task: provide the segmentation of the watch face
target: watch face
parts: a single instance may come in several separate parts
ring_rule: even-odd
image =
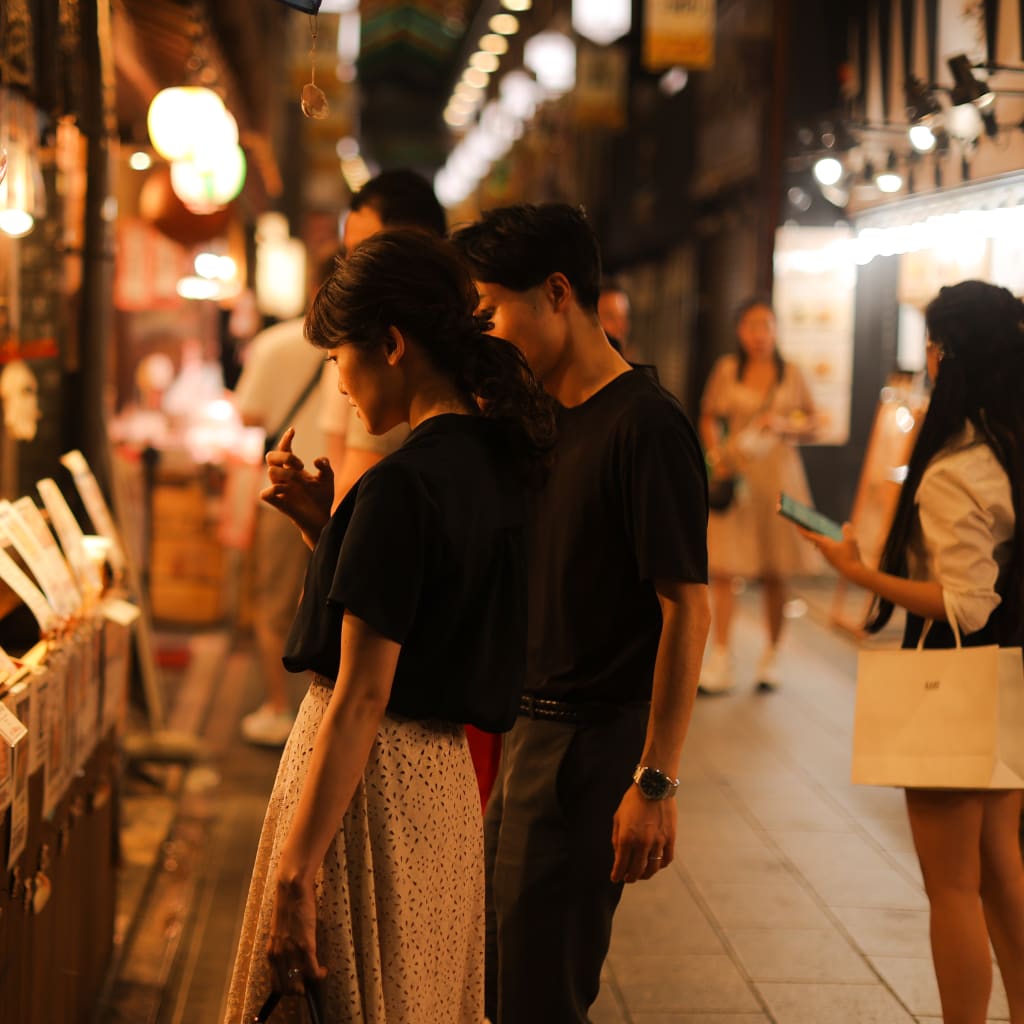
[[[637,783],[642,794],[649,799],[664,799],[669,793],[672,785],[666,775],[656,769],[648,768],[641,773]]]

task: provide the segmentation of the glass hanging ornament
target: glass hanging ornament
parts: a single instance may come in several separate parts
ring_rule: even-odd
[[[301,96],[301,108],[304,115],[309,118],[316,119],[323,119],[327,117],[329,112],[329,107],[325,92],[315,84],[316,58],[316,44],[318,32],[318,22],[316,14],[310,16],[311,34],[311,80],[303,86]]]

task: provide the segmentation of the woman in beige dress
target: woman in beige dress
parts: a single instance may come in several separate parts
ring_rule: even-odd
[[[779,686],[776,652],[783,626],[786,577],[812,571],[814,564],[806,545],[798,543],[793,529],[776,514],[777,496],[781,490],[801,502],[810,503],[810,495],[802,463],[793,443],[813,436],[816,410],[800,368],[783,360],[777,351],[775,315],[768,301],[753,298],[740,306],[736,321],[739,352],[719,358],[709,377],[702,401],[699,426],[712,479],[737,477],[735,495],[728,508],[710,513],[708,532],[709,558],[713,608],[713,646],[703,668],[700,685],[703,692],[726,692],[734,685],[732,657],[729,646],[734,606],[734,580],[755,579],[762,583],[768,642],[758,663],[755,682],[766,691]]]

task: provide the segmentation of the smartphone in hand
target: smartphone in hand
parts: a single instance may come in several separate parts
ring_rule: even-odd
[[[784,517],[812,532],[818,533],[835,540],[843,540],[842,528],[840,524],[807,505],[797,501],[784,493],[778,495],[777,512]]]

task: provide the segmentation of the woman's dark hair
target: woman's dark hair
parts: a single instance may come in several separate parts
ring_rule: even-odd
[[[971,423],[980,439],[988,445],[1009,477],[1016,521],[1011,556],[1000,586],[1002,601],[996,621],[998,638],[1005,641],[1019,631],[1024,605],[1024,450],[1024,303],[1005,289],[976,280],[942,288],[924,312],[929,337],[942,353],[927,413],[910,457],[907,472],[880,561],[881,571],[903,576],[907,574],[907,549],[914,526],[917,489],[930,460]],[[866,628],[875,633],[890,620],[893,603],[876,598]]]
[[[766,296],[756,295],[746,299],[738,305],[734,315],[734,326],[737,330],[744,317],[754,308],[765,308],[774,316],[774,309],[771,302]],[[742,381],[749,358],[742,344],[737,343],[737,378]],[[778,382],[781,383],[785,370],[785,363],[776,345],[773,351],[773,360],[775,364]]]
[[[316,346],[329,349],[352,343],[369,348],[385,343],[391,326],[418,343],[438,370],[451,378],[472,408],[501,426],[510,451],[533,465],[546,463],[555,443],[554,405],[540,386],[519,350],[513,344],[485,333],[493,326],[489,318],[476,312],[479,297],[470,275],[451,244],[419,230],[401,229],[381,232],[362,242],[345,260],[340,260],[315,297],[305,322],[305,336]]]
[[[487,212],[476,222],[453,232],[452,239],[462,254],[476,280],[501,286],[520,293],[540,285],[556,272],[562,272],[572,287],[580,308],[596,315],[601,279],[601,262],[599,245],[594,231],[582,209],[563,203],[547,203],[538,205],[525,204],[494,209]]]

